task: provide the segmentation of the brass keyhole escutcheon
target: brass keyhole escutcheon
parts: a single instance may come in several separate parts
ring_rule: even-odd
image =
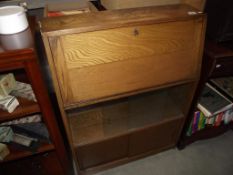
[[[138,36],[139,34],[139,33],[138,29],[135,28],[133,32],[134,36]]]

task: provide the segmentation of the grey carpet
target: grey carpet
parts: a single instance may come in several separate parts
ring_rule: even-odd
[[[229,131],[222,135],[211,139],[199,141],[192,144],[188,146],[183,150],[171,149],[167,151],[142,159],[111,169],[95,174],[98,175],[233,175],[233,132]]]

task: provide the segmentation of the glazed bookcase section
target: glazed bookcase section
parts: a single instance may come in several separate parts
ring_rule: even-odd
[[[194,85],[193,82],[160,89],[150,92],[132,96],[95,105],[66,111],[70,127],[73,144],[81,170],[100,166],[110,162],[119,161],[143,154],[153,151],[157,152],[163,149],[166,149],[175,145],[177,140],[178,134],[185,118],[185,103]],[[106,155],[106,150],[109,151],[111,150],[111,154]]]
[[[143,94],[133,96],[93,106],[87,108],[80,108],[72,110],[67,111],[67,115],[69,122],[71,130],[73,141],[75,146],[79,146],[96,142],[120,135],[131,133],[146,127],[163,124],[170,121],[174,121],[178,119],[184,119],[184,110],[180,104],[184,104],[186,100],[186,96],[190,93],[190,84],[178,85],[180,86],[170,87]],[[179,103],[176,102],[179,100]]]

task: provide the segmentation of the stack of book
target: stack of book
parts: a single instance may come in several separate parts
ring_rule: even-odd
[[[19,97],[27,99],[32,101],[37,102],[35,95],[32,88],[30,84],[25,83],[16,81],[13,73],[7,73],[9,74],[4,74],[0,75],[0,110],[2,110],[6,111],[10,113],[14,112],[15,109],[20,105],[18,100],[17,97]]]
[[[0,124],[0,161],[4,160],[5,157],[10,154],[10,151],[9,146],[14,148],[14,149],[30,151],[35,153],[42,143],[50,143],[50,139],[48,131],[45,124],[42,122],[42,118],[40,114],[34,114],[34,115],[10,121],[6,121],[6,122]]]
[[[231,100],[230,100],[221,93],[214,87],[208,83],[207,82],[200,97],[198,101],[197,107],[197,111],[195,112],[192,120],[186,134],[188,136],[190,136],[196,132],[203,129],[208,125],[211,125],[216,127],[221,125],[222,123],[227,124],[229,124],[233,119],[233,104]]]

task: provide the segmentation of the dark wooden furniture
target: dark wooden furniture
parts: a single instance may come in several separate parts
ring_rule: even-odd
[[[68,158],[62,137],[58,127],[56,118],[53,111],[48,94],[47,89],[46,89],[40,72],[40,68],[38,63],[36,51],[34,47],[33,38],[35,23],[34,18],[30,18],[31,27],[20,33],[12,35],[0,35],[1,42],[0,61],[0,73],[2,74],[10,72],[15,74],[16,80],[26,82],[31,84],[37,100],[37,103],[26,99],[20,98],[19,99],[20,106],[11,114],[0,110],[0,122],[8,121],[35,114],[41,114],[44,122],[46,125],[50,135],[51,142],[49,143],[45,142],[41,144],[39,148],[36,152],[24,151],[13,146],[9,146],[10,150],[10,154],[4,160],[0,162],[0,170],[4,175],[21,174],[60,175],[69,173],[70,169]]]
[[[231,122],[230,124],[226,125],[222,124],[222,125],[218,127],[208,126],[204,129],[197,132],[190,136],[186,136],[186,132],[192,119],[193,115],[193,113],[196,109],[197,101],[206,82],[211,78],[216,78],[228,76],[232,76],[233,74],[233,43],[231,42],[220,43],[218,44],[207,39],[205,43],[204,53],[203,58],[203,64],[202,68],[200,81],[196,91],[195,96],[192,103],[192,107],[190,109],[189,114],[179,142],[178,145],[179,148],[182,149],[187,145],[192,143],[198,140],[205,139],[217,136],[223,133],[232,128],[233,128],[233,123]]]
[[[151,7],[110,11],[93,12],[84,14],[44,19],[41,23],[41,30],[55,90],[63,120],[79,173],[84,174],[93,172],[161,151],[175,146],[182,128],[199,78],[204,34],[205,30],[205,14],[188,15],[188,11],[196,11],[188,5],[173,5],[161,7]]]

